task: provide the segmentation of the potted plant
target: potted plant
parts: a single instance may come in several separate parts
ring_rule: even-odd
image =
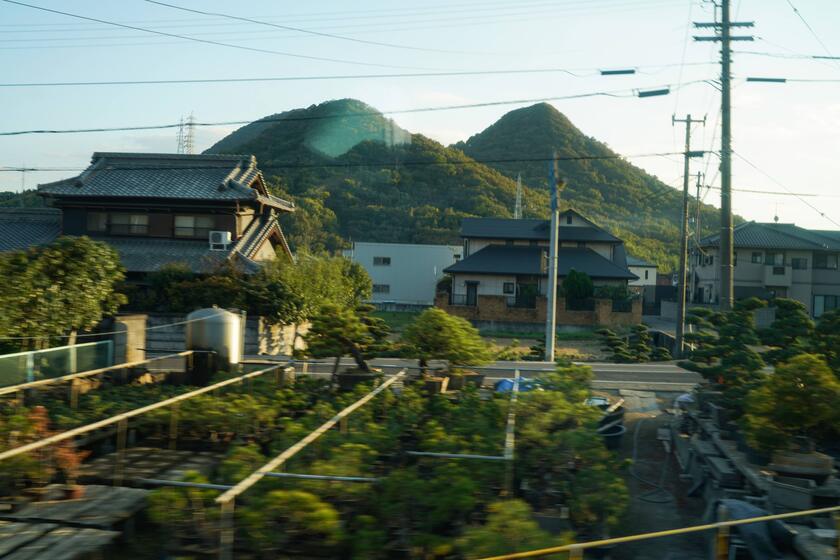
[[[811,437],[815,430],[825,425],[836,425],[840,417],[836,407],[840,399],[840,382],[820,356],[809,354],[801,354],[777,366],[773,374],[760,386],[749,393],[746,399],[743,421],[748,443],[762,452],[773,454],[771,468],[780,474],[816,479],[820,481],[830,475],[833,469],[833,461],[829,456],[814,452],[813,442]]]
[[[430,360],[444,360],[448,362],[451,369],[448,382],[449,386],[453,385],[452,378],[462,377],[465,373],[452,366],[481,365],[491,360],[491,353],[487,345],[481,338],[477,330],[466,320],[449,314],[439,308],[429,308],[418,316],[416,320],[407,328],[403,336],[403,340],[412,355],[417,357],[421,375],[426,377]],[[463,379],[456,379],[455,385],[463,388]]]
[[[65,440],[56,449],[54,453],[54,457],[57,468],[62,472],[65,482],[65,488],[64,490],[66,499],[79,499],[83,497],[85,492],[85,487],[76,483],[79,472],[79,468],[84,460],[90,453],[89,451],[77,451],[71,442]]]

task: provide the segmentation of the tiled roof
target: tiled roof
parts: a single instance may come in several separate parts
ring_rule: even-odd
[[[548,220],[487,218],[463,218],[461,228],[461,236],[467,238],[549,240],[550,224]],[[608,232],[595,226],[568,226],[560,225],[558,229],[560,241],[586,241],[619,242],[620,240]]]
[[[2,208],[0,212],[0,252],[19,250],[28,248],[32,246],[47,244],[53,241],[61,234],[61,214],[59,210],[50,208]]]
[[[742,248],[804,250],[835,250],[840,250],[840,232],[834,231],[809,230],[792,224],[747,222],[734,228],[734,246]],[[718,246],[720,235],[716,234],[701,239],[700,245],[705,247],[710,246]]]
[[[260,175],[254,156],[238,155],[205,155],[95,152],[89,167],[77,177],[38,186],[39,193],[59,197],[138,198],[194,200],[251,200],[278,207],[285,210],[293,210],[293,204],[250,187]]]
[[[97,237],[93,239],[107,243],[117,251],[122,265],[128,272],[152,272],[160,269],[167,264],[180,263],[189,267],[191,271],[198,273],[209,273],[216,269],[231,256],[231,250],[221,251],[210,251],[207,240],[189,240],[140,237]]]
[[[489,245],[443,270],[448,273],[499,274],[536,275],[545,275],[542,265],[545,248],[541,247],[502,245]],[[591,278],[636,279],[637,277],[628,270],[612,262],[589,248],[559,248],[558,253],[558,276],[566,276],[571,269],[587,273]]]
[[[646,267],[656,267],[656,265],[647,261],[628,255],[626,256],[627,266]]]

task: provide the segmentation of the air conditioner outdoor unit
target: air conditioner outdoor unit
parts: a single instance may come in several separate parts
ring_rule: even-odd
[[[226,250],[231,242],[231,233],[228,231],[209,231],[209,244],[211,250]]]

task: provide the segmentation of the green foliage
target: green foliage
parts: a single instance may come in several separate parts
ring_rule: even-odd
[[[814,333],[814,325],[804,304],[796,300],[785,298],[778,298],[772,301],[775,308],[775,319],[769,328],[759,331],[760,338],[763,344],[774,347],[763,354],[763,358],[769,363],[774,365],[786,361],[799,354],[806,352],[808,340]]]
[[[420,360],[421,367],[425,367],[429,360],[447,360],[451,366],[466,365],[481,365],[488,362],[492,357],[488,347],[474,327],[465,319],[451,315],[438,308],[429,308],[419,315],[403,334],[402,340],[411,347],[412,354]]]
[[[116,251],[105,244],[94,241],[87,237],[61,237],[51,244],[0,255],[0,275],[7,280],[0,287],[0,336],[44,337],[66,335],[74,331],[91,329],[105,317],[113,314],[125,301],[125,296],[117,292],[117,284],[125,278]]]
[[[571,269],[567,275],[563,280],[562,284],[563,292],[567,298],[578,299],[587,299],[594,296],[594,287],[591,279],[585,272],[581,272]]]
[[[840,378],[840,309],[835,309],[820,316],[813,334],[812,345],[815,352],[822,355],[836,375]]]
[[[629,349],[633,357],[635,362],[645,362],[651,360],[652,350],[650,345],[651,341],[651,337],[647,326],[643,324],[638,324],[631,328],[632,334],[630,347]]]
[[[148,516],[151,521],[165,528],[166,532],[198,538],[206,545],[211,545],[219,541],[215,522],[218,518],[219,507],[213,502],[220,492],[216,490],[202,489],[187,487],[164,487],[151,492],[148,497]],[[195,471],[187,471],[182,479],[186,482],[201,483],[207,483],[209,479]]]
[[[257,498],[240,512],[239,518],[244,534],[263,558],[277,558],[277,554],[281,552],[292,555],[315,551],[324,552],[331,550],[339,543],[342,537],[342,530],[338,512],[332,506],[310,493],[297,490],[273,490]]]
[[[315,358],[336,357],[336,369],[340,357],[349,353],[354,359],[359,369],[365,372],[371,371],[366,361],[387,348],[387,338],[390,332],[384,321],[369,314],[374,308],[368,305],[361,305],[354,310],[331,304],[323,305],[320,312],[312,318],[311,325],[304,338],[307,344],[307,352]]]
[[[626,337],[620,337],[610,329],[604,328],[595,332],[603,338],[604,345],[603,350],[612,353],[611,361],[618,363],[631,363],[635,361],[635,357],[631,352]]]
[[[245,444],[247,445],[234,447],[227,455],[219,467],[219,476],[222,482],[226,484],[235,484],[246,478],[260,467],[267,461],[266,457],[262,454],[258,446],[254,444]]]
[[[598,285],[594,287],[594,297],[601,299],[625,300],[631,297],[631,294],[626,284],[619,284],[617,285]]]
[[[532,517],[532,511],[528,504],[520,500],[495,501],[487,506],[488,517],[484,525],[474,525],[467,528],[462,536],[457,541],[457,546],[465,559],[482,558],[555,546],[572,542],[568,537],[561,540],[552,538],[549,534],[540,529]],[[566,555],[551,555],[544,558],[560,558]]]
[[[837,404],[840,400],[840,383],[821,357],[810,354],[801,354],[777,366],[773,375],[769,376],[760,386],[750,391],[746,400],[744,422],[748,439],[752,445],[767,451],[786,448],[795,434],[812,435],[816,428],[832,428],[835,432],[840,430],[840,413],[837,409]]]
[[[696,345],[686,361],[681,361],[679,365],[704,376],[716,388],[723,392],[723,404],[735,419],[743,413],[743,402],[747,393],[764,379],[764,362],[761,357],[751,346],[759,343],[753,316],[755,310],[765,306],[764,302],[755,298],[737,301],[731,312],[719,312],[704,308],[688,309],[686,323],[697,326],[698,332],[686,333],[685,341]]]
[[[44,198],[37,195],[37,189],[28,189],[21,191],[0,191],[0,208],[39,208],[45,206]]]

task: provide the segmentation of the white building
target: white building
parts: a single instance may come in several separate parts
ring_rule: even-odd
[[[432,306],[434,302],[437,282],[443,277],[445,268],[459,261],[462,256],[462,247],[457,245],[401,244],[393,243],[355,242],[352,249],[344,250],[344,255],[363,266],[373,281],[372,303],[395,308],[426,306]]]
[[[657,282],[657,266],[644,260],[628,255],[626,259],[629,270],[639,278],[635,280],[631,280],[628,284],[630,286],[655,286]]]

